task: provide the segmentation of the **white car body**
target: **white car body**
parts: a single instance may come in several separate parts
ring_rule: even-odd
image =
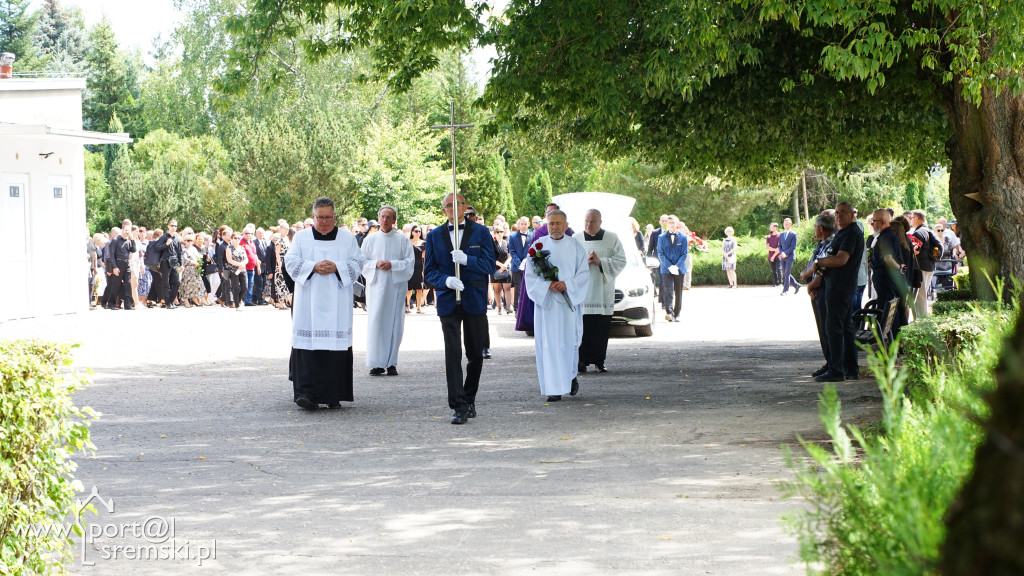
[[[636,201],[632,197],[602,192],[582,192],[555,196],[553,200],[568,215],[568,222],[575,235],[583,235],[584,216],[587,210],[598,209],[602,216],[602,228],[617,235],[625,250],[627,265],[621,274],[615,280],[615,303],[612,325],[632,325],[637,336],[652,336],[656,307],[654,285],[642,254],[636,249],[634,236],[628,219]]]

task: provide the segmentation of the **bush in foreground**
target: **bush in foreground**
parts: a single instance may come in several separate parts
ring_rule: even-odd
[[[96,416],[89,408],[77,408],[70,397],[85,381],[67,369],[71,363],[70,346],[30,341],[2,341],[0,345],[0,495],[0,574],[35,574],[66,573],[64,562],[70,558],[70,543],[64,530],[69,513],[79,513],[73,509],[75,493],[81,490],[81,484],[72,478],[76,465],[70,458],[76,451],[94,448],[89,439],[88,422]]]

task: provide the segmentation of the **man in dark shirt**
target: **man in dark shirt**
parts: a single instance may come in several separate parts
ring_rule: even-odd
[[[890,227],[892,215],[885,209],[874,211],[870,223],[877,233],[877,237],[873,243],[869,262],[872,274],[872,282],[876,295],[877,301],[883,306],[894,298],[900,298],[899,286],[905,283],[904,277],[906,266],[902,258],[902,251],[899,240],[896,234]]]
[[[177,220],[170,220],[167,225],[168,231],[150,246],[150,249],[159,252],[161,280],[163,284],[161,292],[166,299],[165,304],[165,309],[174,309],[178,307],[174,303],[177,299],[180,282],[179,270],[182,260],[182,251],[180,237],[177,233]]]
[[[853,224],[854,213],[852,204],[840,201],[835,210],[836,223],[839,228],[828,250],[829,255],[816,259],[813,269],[822,273],[824,281],[824,291],[818,297],[824,299],[825,325],[829,351],[829,369],[814,379],[820,382],[833,382],[859,378],[857,351],[854,327],[850,319],[849,309],[857,286],[857,277],[865,244],[863,235],[858,227]]]
[[[122,306],[126,310],[134,309],[134,300],[131,294],[131,273],[129,262],[131,254],[137,250],[132,234],[132,224],[130,220],[125,220],[120,231],[120,235],[110,241],[109,249],[107,253],[108,267],[112,272],[107,281],[112,283],[111,296],[109,303],[109,309],[117,309]]]

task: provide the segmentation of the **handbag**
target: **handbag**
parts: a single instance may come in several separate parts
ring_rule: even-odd
[[[492,273],[492,278],[496,280],[506,279],[510,278],[510,273],[507,268],[504,270],[497,270],[493,275]]]

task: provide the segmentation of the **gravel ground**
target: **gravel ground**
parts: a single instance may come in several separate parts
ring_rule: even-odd
[[[815,402],[821,387],[808,374],[823,363],[806,295],[784,296],[766,288],[699,288],[684,293],[682,323],[657,322],[652,338],[615,337],[609,345],[608,373],[582,375],[580,395],[548,405],[538,391],[532,339],[513,331],[509,315],[490,316],[493,359],[485,361],[477,418],[464,426],[449,425],[440,327],[433,308],[408,316],[397,377],[369,377],[363,367],[365,342],[355,342],[356,401],[338,410],[306,413],[293,406],[287,374],[290,314],[270,308],[106,311],[0,324],[0,337],[39,337],[80,342],[75,366],[93,370],[92,384],[75,398],[103,414],[91,427],[96,453],[79,459],[78,479],[115,507],[110,512],[98,501],[91,534],[76,546],[74,572],[111,574],[442,574],[803,574],[794,538],[786,532],[780,515],[802,504],[781,498],[777,482],[791,478],[782,447],[798,448],[796,437],[823,439]],[[878,390],[870,380],[840,385],[846,420],[862,424],[879,418]],[[355,318],[356,333],[365,334],[365,313]]]

